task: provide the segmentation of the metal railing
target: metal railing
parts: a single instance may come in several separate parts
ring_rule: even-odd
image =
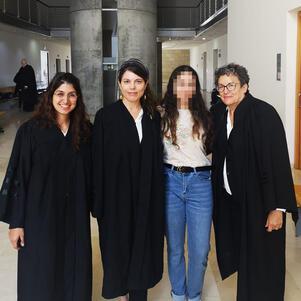
[[[4,21],[8,19],[17,21],[22,24],[26,23],[32,26],[50,31],[53,28],[70,28],[69,6],[50,6],[39,0],[0,0],[0,21],[4,19]],[[158,7],[158,28],[185,29],[194,29],[198,31],[201,27],[207,26],[206,24],[214,22],[214,20],[220,13],[224,11],[227,6],[228,0],[201,0],[199,4],[195,7]]]
[[[0,9],[1,19],[8,22],[13,25],[15,20],[15,25],[24,25],[35,26],[37,29],[40,28],[44,30],[49,30],[54,27],[65,28],[70,27],[69,20],[69,6],[57,6],[53,7],[46,4],[42,1],[38,0],[0,0]]]
[[[205,24],[211,21],[227,8],[228,0],[201,0],[197,6],[193,7],[167,6],[169,7],[161,6],[158,7],[158,27],[167,29],[168,28],[176,29],[177,28],[192,28],[197,30]]]
[[[199,10],[195,7],[159,7],[158,10],[158,27],[161,28],[195,28],[200,24],[198,23],[199,17]]]
[[[228,0],[204,0],[199,3],[200,18],[200,26],[205,23],[210,19],[214,18],[220,12],[224,10],[227,6]]]

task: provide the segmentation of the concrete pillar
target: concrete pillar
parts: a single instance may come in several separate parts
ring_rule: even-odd
[[[93,116],[99,108],[103,106],[103,99],[102,95],[103,85],[103,78],[102,63],[103,59],[102,40],[102,0],[71,0],[70,14],[71,32],[71,45],[72,67],[72,72],[80,79],[85,103],[89,114]]]
[[[157,79],[156,81],[157,73],[157,46],[156,42],[157,30],[157,0],[118,0],[117,6],[118,10],[118,45],[119,65],[125,60],[134,57],[142,60],[150,70],[150,82],[152,90],[155,92],[157,91]]]
[[[163,95],[162,94],[162,43],[163,42],[159,41],[157,43],[157,95],[159,99],[161,99]]]

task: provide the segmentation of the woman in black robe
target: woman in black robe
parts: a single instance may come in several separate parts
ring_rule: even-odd
[[[91,127],[86,115],[78,78],[69,73],[58,73],[51,82],[44,97],[33,118],[23,124],[18,130],[0,196],[0,220],[10,224],[9,238],[14,248],[18,250],[18,301],[91,301],[91,251],[89,213],[90,209],[89,199],[90,195],[90,152],[89,139]]]
[[[127,300],[128,292],[130,301],[140,301],[147,300],[147,289],[153,287],[162,278],[163,263],[164,207],[162,143],[160,133],[160,118],[153,102],[148,82],[149,75],[147,69],[139,60],[131,59],[123,64],[119,71],[118,80],[122,98],[116,102],[98,111],[95,120],[93,134],[94,202],[93,214],[98,220],[100,236],[100,244],[104,274],[102,296],[109,299],[119,297],[122,301]]]
[[[225,278],[238,271],[237,296],[237,301],[284,301],[285,273],[285,212],[291,212],[295,215],[297,211],[292,178],[284,129],[280,118],[275,109],[267,103],[253,97],[248,90],[249,77],[246,69],[240,65],[230,64],[217,70],[215,74],[217,91],[218,90],[222,101],[212,108],[216,131],[213,152],[213,171],[212,175],[214,196],[214,220],[217,258],[222,278]]]

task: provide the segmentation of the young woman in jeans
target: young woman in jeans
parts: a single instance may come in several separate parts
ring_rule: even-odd
[[[166,93],[162,102],[163,114],[162,112],[165,172],[166,178],[166,232],[168,251],[168,268],[172,291],[172,297],[174,301],[200,301],[210,245],[210,234],[212,215],[211,163],[209,156],[212,137],[212,130],[210,117],[200,91],[200,84],[197,74],[193,68],[185,65],[176,68],[172,73],[169,80]],[[187,225],[188,269],[186,273],[184,250],[186,227]]]

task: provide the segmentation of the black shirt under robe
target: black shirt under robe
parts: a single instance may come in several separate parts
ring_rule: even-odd
[[[212,175],[214,196],[214,224],[215,228],[217,257],[220,270],[223,279],[238,271],[237,301],[284,301],[285,273],[285,217],[282,229],[268,233],[265,227],[268,213],[277,208],[284,208],[295,215],[297,211],[292,178],[284,129],[280,117],[272,106],[248,94],[238,105],[234,114],[234,125],[228,140],[226,127],[227,117],[226,106],[222,103],[217,104],[212,110],[216,129],[216,134],[213,152],[213,171]],[[223,186],[223,168],[225,157],[227,161],[227,173],[232,196],[227,195]]]
[[[79,151],[75,151],[72,144],[70,131],[65,137],[55,125],[49,128],[41,128],[36,120],[32,119],[21,126],[17,133],[13,149],[0,195],[0,220],[10,223],[10,228],[23,227],[25,235],[25,246],[18,251],[18,301],[91,301],[92,272],[91,261],[90,220],[89,214],[90,210],[89,198],[90,194],[90,145],[82,143]]]
[[[93,133],[93,153],[94,185],[95,193],[93,215],[98,218],[100,237],[100,244],[104,274],[102,296],[109,299],[124,295],[130,290],[140,290],[152,287],[161,280],[163,268],[164,207],[163,151],[160,133],[160,118],[158,113],[153,117],[147,114],[145,109],[142,119],[142,127],[143,137],[140,144],[135,121],[121,100],[100,110],[96,115]]]

